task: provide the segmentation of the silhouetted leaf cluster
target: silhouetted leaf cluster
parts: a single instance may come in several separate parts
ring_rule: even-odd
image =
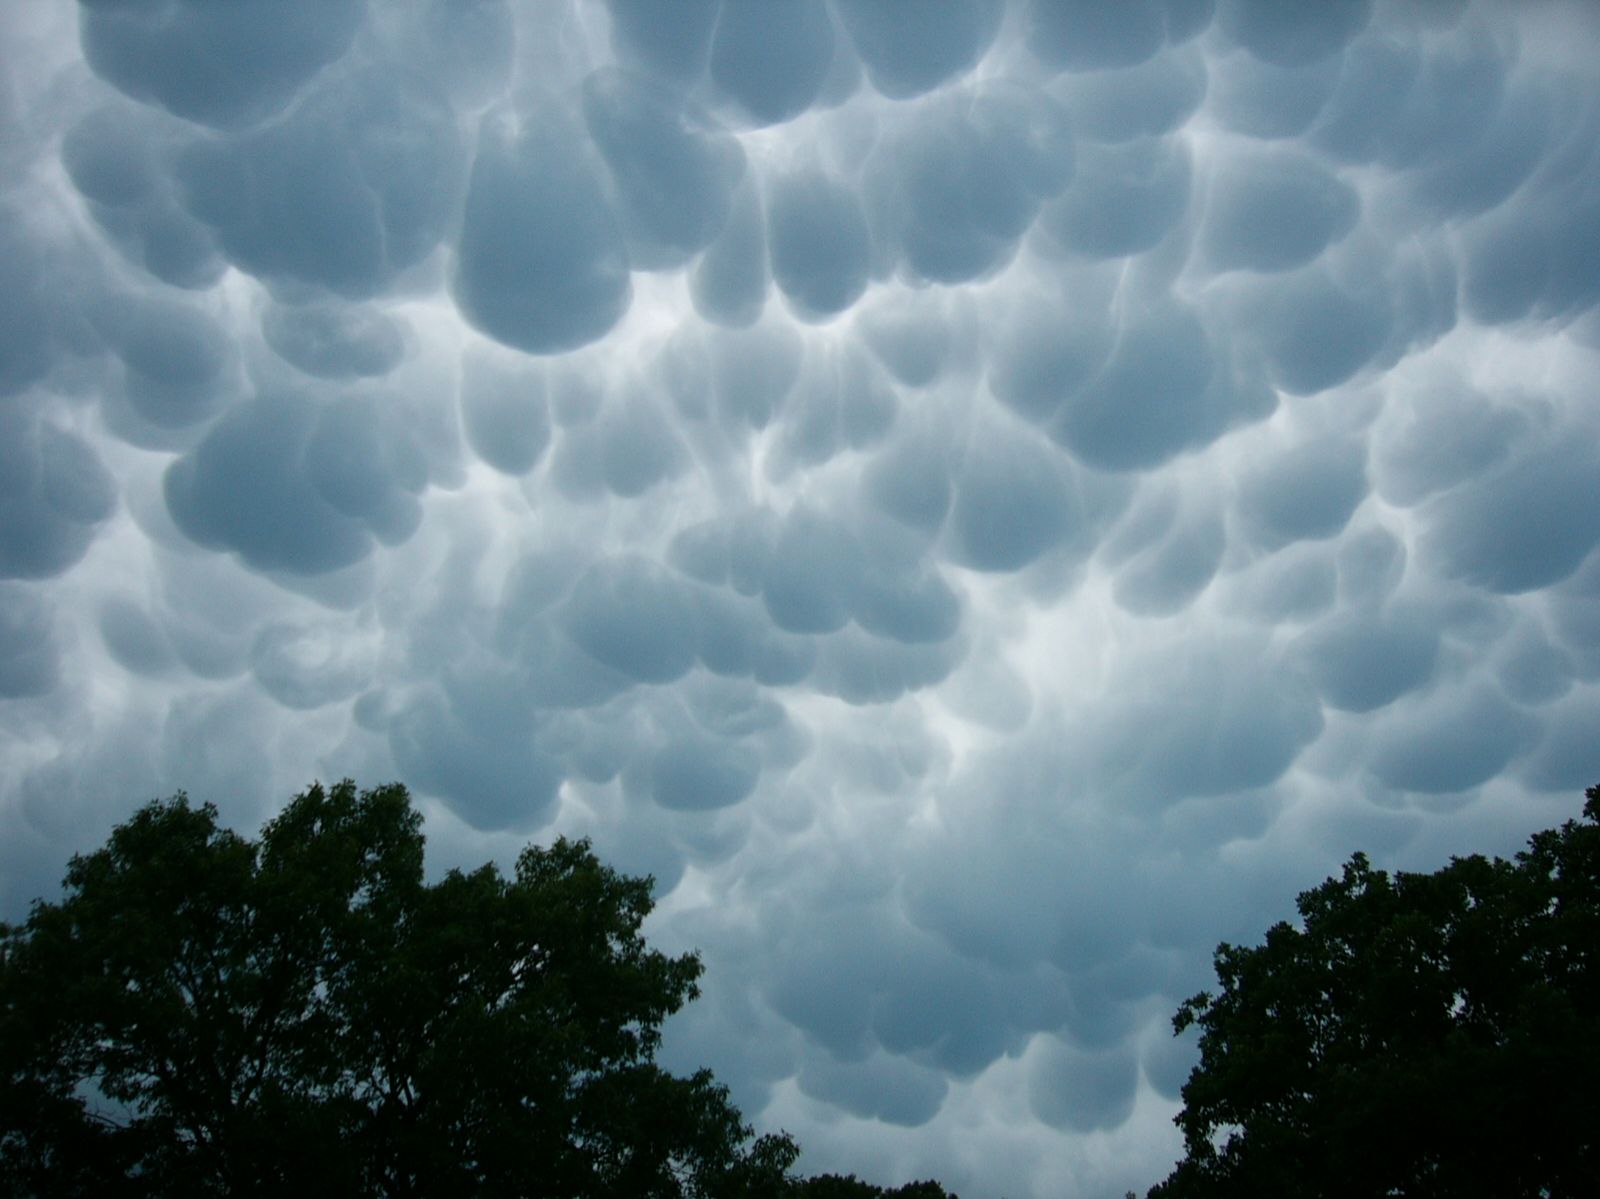
[[[639,930],[652,905],[651,880],[615,874],[580,841],[524,850],[509,878],[492,865],[425,883],[420,819],[400,785],[359,792],[349,782],[300,794],[251,842],[217,826],[217,809],[179,797],[143,807],[97,851],[72,859],[60,903],[36,902],[25,924],[0,930],[0,1190],[29,1195],[479,1195],[725,1197],[780,1194],[797,1151],[787,1136],[756,1139],[708,1072],[676,1078],[653,1063],[661,1021],[695,995],[700,961],[649,950]]]
[[[1201,1059],[1182,1092],[1185,1157],[1152,1198],[1287,1196],[1572,1197],[1600,1196],[1600,791],[1588,790],[1583,821],[1538,833],[1514,860],[1460,857],[1432,874],[1374,871],[1365,855],[1355,854],[1342,873],[1298,897],[1299,926],[1280,922],[1258,947],[1219,946],[1214,959],[1221,991],[1193,996],[1177,1012],[1175,1030],[1199,1027]]]

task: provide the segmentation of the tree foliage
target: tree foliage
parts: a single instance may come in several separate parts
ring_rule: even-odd
[[[787,1194],[794,1199],[960,1199],[955,1194],[946,1192],[940,1184],[930,1180],[907,1183],[897,1188],[887,1189],[858,1179],[853,1175],[824,1174],[810,1178],[791,1180]]]
[[[654,1064],[661,1021],[696,994],[697,957],[671,957],[647,948],[639,929],[652,904],[650,879],[621,876],[600,863],[584,841],[523,850],[509,878],[492,865],[425,883],[420,818],[398,784],[362,792],[349,782],[305,790],[251,841],[219,827],[214,806],[192,806],[183,795],[141,808],[100,850],[71,859],[60,903],[36,902],[25,924],[0,927],[0,1189],[22,1194],[248,1194],[729,1197],[780,1193],[797,1150],[787,1136],[756,1139],[708,1072],[677,1078]]]
[[[1600,1196],[1600,790],[1589,788],[1583,820],[1537,834],[1514,860],[1461,857],[1434,873],[1384,873],[1357,853],[1341,873],[1298,897],[1299,927],[1281,922],[1255,947],[1220,946],[1214,957],[1220,992],[1198,994],[1179,1007],[1174,1029],[1199,1028],[1201,1059],[1182,1091],[1185,1157],[1152,1197],[1425,1196]]]

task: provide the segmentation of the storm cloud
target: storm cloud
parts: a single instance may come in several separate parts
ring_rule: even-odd
[[[526,840],[586,834],[617,867],[656,876],[655,943],[704,954],[706,994],[667,1027],[668,1064],[712,1068],[757,1127],[796,1133],[806,1168],[891,1183],[932,1176],[964,1194],[1120,1194],[1161,1178],[1180,1146],[1170,1121],[1195,1045],[1168,1035],[1176,1002],[1206,985],[1214,943],[1251,940],[1356,848],[1384,867],[1435,868],[1453,852],[1511,852],[1600,778],[1600,105],[1600,22],[1585,3],[955,0],[901,7],[866,0],[168,1],[17,0],[0,30],[0,695],[0,894],[11,917],[140,801],[181,788],[250,828],[313,777],[406,781],[423,805],[435,864],[509,860]]]

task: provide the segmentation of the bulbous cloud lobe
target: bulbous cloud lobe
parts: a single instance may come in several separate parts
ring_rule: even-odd
[[[510,347],[537,355],[575,350],[606,335],[627,310],[632,292],[627,252],[596,159],[571,114],[551,102],[524,118],[501,112],[484,120],[466,194],[452,291],[464,317],[477,328]]]

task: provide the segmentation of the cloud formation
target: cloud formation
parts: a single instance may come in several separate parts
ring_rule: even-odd
[[[182,788],[251,826],[311,777],[403,778],[424,801],[437,863],[474,862],[565,832],[658,881],[657,942],[704,953],[708,993],[668,1030],[671,1063],[714,1068],[757,1124],[796,1132],[808,1167],[895,1182],[932,1175],[965,1194],[1121,1193],[1159,1179],[1179,1147],[1170,1121],[1194,1046],[1166,1035],[1176,1001],[1205,985],[1216,940],[1250,940],[1354,848],[1386,866],[1433,868],[1451,852],[1512,850],[1600,777],[1600,314],[1600,27],[1587,5],[1236,0],[937,0],[911,14],[868,0],[612,0],[596,3],[23,0],[0,30],[0,263],[0,888],[13,914],[140,800]]]

